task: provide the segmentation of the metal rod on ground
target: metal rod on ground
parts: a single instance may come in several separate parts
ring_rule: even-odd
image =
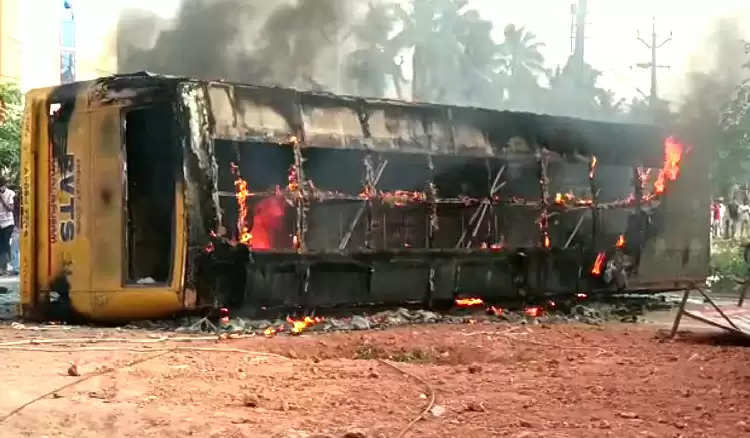
[[[734,323],[723,311],[713,300],[713,299],[706,294],[700,287],[695,286],[695,288],[711,305],[735,330],[740,330]]]
[[[746,333],[741,330],[737,330],[727,326],[722,325],[709,319],[700,316],[686,310],[682,312],[683,316],[688,317],[714,327],[731,332],[731,333],[749,338],[750,338],[750,334]]]
[[[354,218],[351,223],[349,228],[339,245],[339,250],[345,249],[349,242],[351,238],[353,233],[357,226],[362,215],[367,207],[367,203],[365,202],[356,213]],[[380,165],[374,181],[371,188],[373,188],[378,184],[382,176],[384,170],[388,163],[388,160],[384,160]]]
[[[678,330],[681,319],[684,312],[684,309],[690,294],[691,289],[687,289],[684,294],[680,305],[678,308],[674,323],[672,329],[670,337],[674,338]]]

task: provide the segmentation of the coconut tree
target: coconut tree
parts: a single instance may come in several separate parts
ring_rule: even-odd
[[[459,69],[462,50],[454,32],[460,12],[466,5],[466,0],[412,0],[410,12],[400,6],[396,6],[395,11],[400,20],[402,29],[392,40],[398,47],[412,50],[412,99],[417,100],[441,100],[454,84],[448,83],[445,78],[457,78]]]
[[[523,94],[536,93],[539,88],[538,77],[548,73],[544,66],[544,59],[539,49],[544,46],[544,43],[536,41],[536,35],[522,27],[517,27],[513,24],[508,24],[504,30],[504,41],[499,45],[500,57],[504,64],[506,87],[511,102],[520,103],[528,100]]]

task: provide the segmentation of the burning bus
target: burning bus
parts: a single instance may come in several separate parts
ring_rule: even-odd
[[[229,307],[237,315],[275,307],[316,308],[352,305],[422,303],[427,306],[472,296],[489,302],[601,291],[650,291],[679,289],[708,275],[708,162],[702,149],[655,126],[607,123],[526,113],[413,103],[141,74],[116,76],[32,91],[27,94],[22,145],[22,314],[28,318],[47,318],[62,311],[91,320],[108,321],[165,317],[181,311],[205,307]]]

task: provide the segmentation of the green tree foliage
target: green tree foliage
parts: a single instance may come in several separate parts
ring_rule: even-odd
[[[540,95],[539,75],[549,75],[544,65],[544,59],[539,50],[545,44],[536,40],[536,36],[522,27],[518,27],[509,23],[504,30],[504,41],[499,46],[500,55],[504,65],[502,73],[504,86],[510,106],[525,108],[538,106]]]
[[[715,146],[715,154],[713,170],[714,182],[718,193],[726,193],[729,187],[735,184],[746,183],[750,174],[750,81],[744,81],[737,89],[733,99],[729,102],[721,115],[721,124],[722,132]],[[745,68],[750,68],[750,65],[745,65]]]
[[[458,30],[462,10],[466,4],[466,0],[412,0],[410,11],[399,5],[395,7],[402,29],[392,40],[400,48],[412,50],[412,100],[438,102],[447,100],[448,94],[454,87],[454,81],[460,71],[462,50],[455,31]]]
[[[544,44],[536,39],[535,34],[524,27],[510,24],[505,27],[502,42],[498,43],[492,38],[493,24],[471,8],[469,0],[411,0],[407,3],[382,1],[371,5],[363,20],[353,26],[351,31],[356,47],[348,56],[345,71],[352,91],[360,95],[383,96],[393,89],[398,97],[407,97],[406,86],[410,82],[412,100],[554,113],[607,119],[622,117],[625,101],[617,101],[611,91],[598,88],[596,82],[600,73],[587,64],[580,75],[568,66],[553,76],[546,67],[541,50]],[[411,78],[405,78],[402,70],[403,58],[411,56]],[[548,89],[540,84],[547,79],[551,82]]]
[[[0,86],[0,172],[10,180],[17,183],[20,165],[20,144],[23,104],[23,97],[21,92],[15,85],[2,83]]]

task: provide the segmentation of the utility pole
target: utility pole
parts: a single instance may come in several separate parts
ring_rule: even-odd
[[[585,38],[585,28],[586,24],[588,0],[578,0],[578,6],[571,4],[571,15],[573,16],[571,26],[571,46],[573,65],[575,72],[575,78],[577,82],[581,83],[584,70],[585,60],[585,48],[584,44]]]
[[[657,64],[657,49],[661,48],[672,40],[672,34],[670,31],[670,36],[660,43],[657,43],[657,36],[655,22],[655,16],[652,20],[652,30],[651,41],[650,43],[640,37],[640,31],[637,35],[637,39],[643,43],[647,48],[651,50],[651,63],[640,63],[636,65],[643,69],[650,68],[651,72],[651,88],[649,98],[649,104],[652,111],[655,109],[658,100],[657,71],[658,68],[670,68],[670,66]]]

